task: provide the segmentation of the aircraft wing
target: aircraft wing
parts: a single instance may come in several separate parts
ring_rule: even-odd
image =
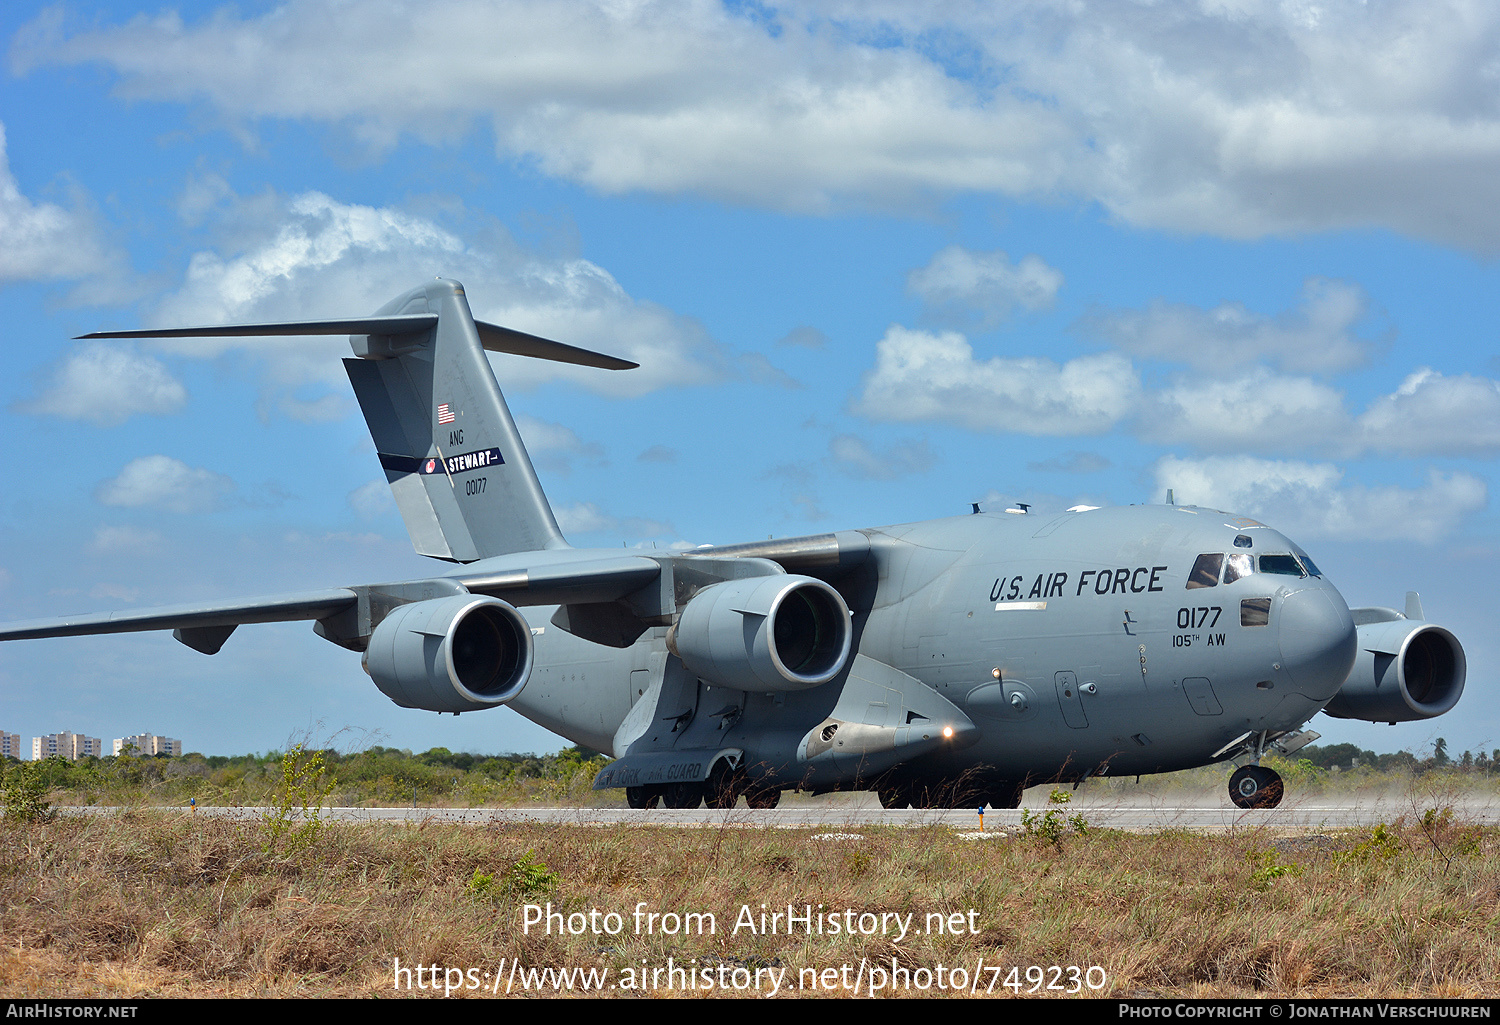
[[[103,613],[24,621],[0,625],[0,641],[170,629],[181,642],[207,654],[215,654],[236,626],[243,624],[322,619],[347,608],[357,601],[357,593],[344,587],[222,602],[196,603],[111,613]]]
[[[205,654],[216,654],[236,627],[243,624],[316,620],[318,633],[339,644],[358,639],[358,650],[374,624],[395,605],[464,593],[497,596],[518,606],[575,602],[610,602],[650,584],[663,572],[657,560],[636,556],[607,556],[568,549],[490,560],[481,571],[424,580],[333,588],[276,595],[33,620],[0,624],[0,641],[173,629],[176,639]]]

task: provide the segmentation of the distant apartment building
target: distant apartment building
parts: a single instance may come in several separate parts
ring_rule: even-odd
[[[113,744],[113,754],[118,756],[128,749],[132,749],[132,753],[141,756],[151,756],[162,754],[178,757],[182,752],[181,740],[143,733],[138,735],[114,739]]]
[[[103,743],[101,738],[93,738],[64,731],[56,734],[33,738],[32,745],[32,760],[41,760],[55,756],[60,756],[69,760],[76,760],[86,756],[103,757]]]
[[[24,758],[20,734],[7,733],[0,730],[0,757],[9,757],[20,759]]]

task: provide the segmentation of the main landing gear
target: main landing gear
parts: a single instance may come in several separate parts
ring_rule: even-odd
[[[1239,768],[1231,777],[1229,783],[1230,800],[1240,809],[1268,809],[1278,807],[1284,795],[1284,785],[1281,776],[1272,769],[1258,765],[1250,765]]]
[[[1006,781],[985,784],[961,783],[937,783],[918,781],[880,782],[874,789],[884,809],[916,808],[921,809],[969,808],[985,804],[992,809],[1018,809],[1025,788],[1024,784]]]
[[[630,787],[625,788],[628,807],[633,809],[646,810],[655,808],[659,805],[673,809],[695,809],[704,803],[707,787],[702,783],[675,783],[671,784]]]
[[[631,809],[646,810],[661,806],[672,809],[695,809],[705,804],[712,809],[730,809],[736,806],[741,795],[750,809],[775,809],[779,803],[781,792],[779,788],[748,788],[742,790],[735,786],[712,786],[712,780],[707,783],[682,783],[625,787],[627,804]]]

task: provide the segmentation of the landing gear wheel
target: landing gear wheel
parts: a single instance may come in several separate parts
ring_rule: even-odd
[[[995,785],[989,789],[987,796],[987,803],[990,808],[995,810],[1019,808],[1025,788],[1021,783],[1007,783]]]
[[[662,796],[660,788],[652,786],[625,787],[628,808],[642,810],[648,810],[656,807]]]
[[[706,787],[703,783],[689,782],[666,784],[662,797],[664,806],[670,809],[697,809],[704,801]]]
[[[911,803],[909,791],[906,787],[899,785],[884,785],[877,788],[877,794],[883,808],[890,810],[904,808]]]
[[[720,766],[712,773],[707,783],[706,803],[709,808],[721,810],[733,809],[737,803],[744,784],[743,774]]]
[[[749,790],[745,795],[747,806],[752,809],[767,810],[777,808],[781,795],[780,789],[763,789],[761,790]]]
[[[1232,803],[1242,809],[1268,809],[1278,807],[1284,795],[1284,785],[1281,776],[1273,770],[1263,766],[1252,765],[1240,768],[1232,776],[1229,783],[1229,792]]]
[[[905,792],[909,800],[910,807],[917,809],[928,809],[941,807],[939,788],[922,782],[918,782],[905,787]]]

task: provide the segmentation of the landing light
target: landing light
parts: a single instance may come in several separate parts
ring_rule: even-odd
[[[942,736],[946,739],[951,739],[955,733],[951,726],[945,726],[942,731]]]

